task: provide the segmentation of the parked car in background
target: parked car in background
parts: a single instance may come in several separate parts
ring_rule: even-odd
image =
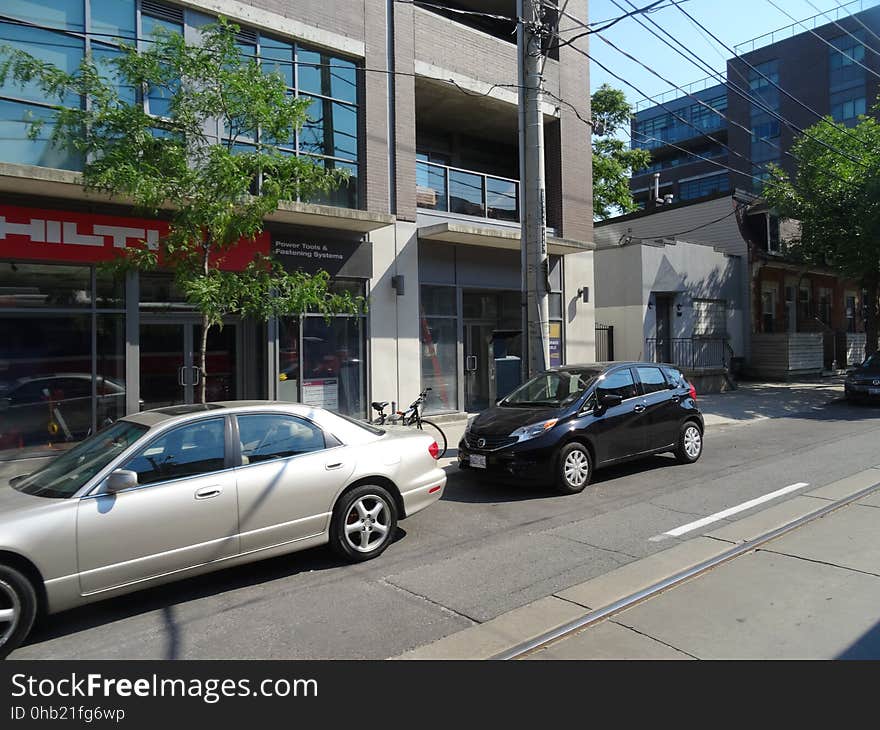
[[[38,609],[50,613],[173,580],[329,543],[344,558],[355,563],[379,556],[393,540],[398,521],[434,504],[442,495],[447,478],[436,462],[437,446],[433,438],[416,429],[385,430],[317,408],[296,404],[259,401],[168,407],[127,416],[33,472],[0,486],[0,657],[26,638]]]
[[[39,444],[80,440],[91,432],[92,420],[92,377],[90,373],[56,373],[54,374],[20,378],[0,385],[0,448],[14,448]],[[118,381],[102,376],[97,376],[96,389],[97,421],[100,428],[125,413],[125,388]]]
[[[459,445],[459,466],[483,474],[515,478],[519,481],[554,484],[564,494],[578,493],[588,485],[595,469],[652,454],[672,451],[681,463],[693,463],[699,459],[703,448],[704,420],[697,406],[696,391],[674,366],[642,362],[575,365],[553,368],[538,375],[470,421]]]
[[[880,400],[880,352],[876,352],[859,365],[848,372],[844,384],[846,399],[851,402],[863,402],[871,400]]]

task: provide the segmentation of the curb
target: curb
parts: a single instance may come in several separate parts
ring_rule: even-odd
[[[840,501],[844,502],[869,489],[880,487],[880,465],[817,488],[764,510],[624,566],[606,574],[563,590],[429,644],[412,649],[392,659],[408,660],[469,659],[490,659],[502,656],[521,646],[572,625],[601,609],[624,603],[627,599],[729,552],[734,548],[813,516]]]

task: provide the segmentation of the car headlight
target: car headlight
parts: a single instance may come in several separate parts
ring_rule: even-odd
[[[518,442],[524,441],[538,437],[557,424],[558,420],[556,418],[532,424],[518,428],[510,434],[510,438],[517,438]]]

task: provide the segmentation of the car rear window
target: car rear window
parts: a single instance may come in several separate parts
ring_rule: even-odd
[[[681,372],[674,368],[664,366],[661,368],[666,378],[670,384],[677,386],[681,386],[685,384],[686,380]]]

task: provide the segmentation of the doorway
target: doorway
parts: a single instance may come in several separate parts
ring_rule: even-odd
[[[669,295],[654,294],[656,313],[656,358],[658,362],[668,363],[672,363],[672,326],[670,313],[673,297]]]
[[[143,318],[140,327],[140,395],[144,409],[194,403],[198,399],[200,375],[198,366],[202,333],[201,322],[191,319],[174,320]],[[241,370],[238,366],[238,355],[241,351],[239,324],[229,323],[220,328],[214,327],[208,333],[206,368],[206,398],[208,402],[238,399],[241,389]]]

